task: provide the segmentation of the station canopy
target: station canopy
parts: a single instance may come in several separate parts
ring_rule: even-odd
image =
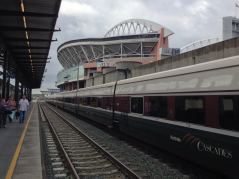
[[[61,0],[0,0],[0,39],[4,45],[1,47],[1,51],[7,52],[7,56],[10,60],[10,67],[12,71],[16,74],[16,68],[22,74],[20,80],[21,81],[25,81],[25,85],[31,88],[39,88],[41,84],[42,78],[44,73],[50,47],[52,40],[53,32],[56,31],[55,26],[61,2]]]

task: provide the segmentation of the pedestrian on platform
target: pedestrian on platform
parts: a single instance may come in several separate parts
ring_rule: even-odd
[[[24,94],[21,100],[20,98],[19,105],[20,116],[19,119],[19,123],[23,123],[25,118],[25,114],[28,108],[29,104],[28,100],[27,100],[25,95]]]
[[[8,107],[11,111],[11,114],[8,115],[9,121],[10,123],[14,118],[15,120],[16,108],[16,102],[14,98],[12,97],[11,96],[7,102]]]
[[[4,111],[2,103],[2,98],[0,98],[0,128],[4,127],[3,126],[3,125]]]
[[[0,102],[0,116],[1,118],[0,123],[0,127],[1,127],[5,128],[6,126],[7,110],[6,112],[7,105],[4,98],[2,98]]]

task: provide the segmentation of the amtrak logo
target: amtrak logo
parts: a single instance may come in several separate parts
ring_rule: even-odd
[[[193,146],[197,144],[200,140],[201,139],[197,138],[190,133],[189,133],[185,135],[182,139],[183,142],[190,145],[191,146]]]
[[[225,158],[226,159],[231,159],[233,156],[231,151],[220,147],[215,146],[201,140],[201,139],[194,136],[190,133],[188,133],[182,138],[182,142],[186,144],[191,146],[191,147],[195,148],[200,152],[206,152],[211,154],[214,155]]]

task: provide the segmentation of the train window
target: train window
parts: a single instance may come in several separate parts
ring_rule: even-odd
[[[143,98],[141,97],[132,97],[131,100],[131,112],[136,113],[143,114]]]
[[[235,130],[239,131],[239,97],[237,96],[227,96],[225,97],[221,97],[220,100],[220,125],[221,127],[226,129]]]
[[[223,102],[223,110],[226,111],[232,111],[230,112],[234,111],[234,104],[233,99],[230,99],[224,98],[222,104]]]
[[[185,99],[185,109],[186,111],[192,109],[200,109],[198,110],[203,109],[203,100],[201,99],[196,99],[198,98],[194,99],[190,98],[192,99]]]
[[[83,98],[81,97],[79,97],[79,104],[82,105],[83,103]]]
[[[175,108],[176,114],[176,118],[177,120],[182,121],[199,124],[204,124],[205,120],[204,100],[204,98],[202,97],[196,97],[198,96],[193,97],[189,96],[191,97],[176,97],[176,104]]]
[[[72,98],[72,102],[75,104],[79,103],[78,102],[77,98],[73,97],[75,98]]]
[[[110,97],[103,97],[102,99],[102,103],[101,104],[103,109],[112,109],[112,98]]]
[[[102,99],[103,98],[99,97],[97,99],[97,107],[102,108]]]
[[[81,100],[81,105],[87,105],[87,98],[86,97],[82,97]]]
[[[65,98],[65,102],[70,103],[72,103],[72,101],[70,97],[66,97],[68,98]]]
[[[149,97],[149,115],[152,116],[166,118],[167,116],[167,97],[163,97],[156,96],[152,97]]]
[[[93,97],[91,97],[90,100],[90,106],[95,107],[97,107],[97,98]]]
[[[116,97],[115,100],[115,109],[116,111],[129,113],[130,111],[130,97],[126,97],[120,96],[121,97]]]

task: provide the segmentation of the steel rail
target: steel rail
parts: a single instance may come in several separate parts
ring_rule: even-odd
[[[40,103],[39,105],[40,111],[41,111],[49,125],[49,127],[52,133],[58,147],[61,151],[63,154],[63,158],[64,156],[65,161],[67,161],[66,163],[72,174],[74,178],[79,179],[80,179],[80,178],[74,166],[71,161],[71,160],[68,155],[63,146],[62,143],[59,138],[53,126],[50,121],[46,115],[44,110],[42,106],[41,105]]]
[[[118,169],[131,179],[143,179],[139,176],[133,171],[125,165],[112,155],[104,149],[98,144],[93,140],[86,134],[83,132],[71,122],[60,114],[55,110],[47,104],[45,105],[50,109],[59,117],[66,123],[75,131],[81,135],[90,143],[98,149],[99,149],[99,151],[105,155],[107,159],[108,159],[114,164],[118,167]]]

